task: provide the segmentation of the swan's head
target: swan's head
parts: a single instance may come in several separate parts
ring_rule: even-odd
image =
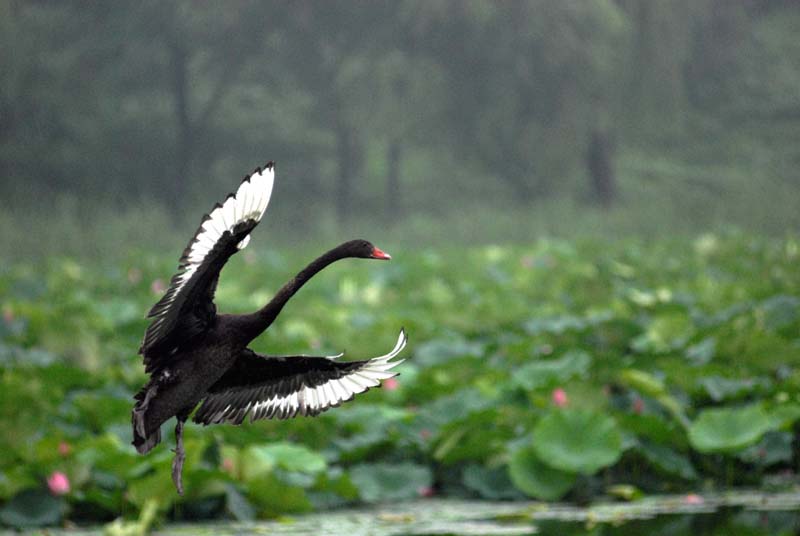
[[[371,259],[390,260],[391,256],[375,246],[368,241],[359,239],[360,240],[353,240],[342,245],[349,257],[367,258]]]

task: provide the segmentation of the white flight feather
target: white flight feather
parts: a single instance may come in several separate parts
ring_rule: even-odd
[[[260,221],[268,205],[274,183],[274,167],[270,167],[255,173],[242,182],[234,195],[227,198],[222,205],[213,209],[201,225],[194,240],[185,256],[184,264],[175,278],[172,286],[168,289],[165,304],[172,305],[179,294],[192,278],[226,231],[231,232],[237,224],[252,219]],[[156,334],[162,326],[171,307],[164,307],[155,317],[152,325]],[[243,249],[251,239],[249,233],[237,245],[238,249]],[[228,413],[226,408],[222,413]]]
[[[370,359],[361,367],[337,379],[332,379],[315,387],[302,386],[297,390],[284,396],[275,395],[266,399],[251,401],[244,407],[244,411],[238,411],[229,404],[221,411],[214,414],[209,421],[215,423],[236,420],[238,415],[249,416],[250,422],[264,418],[279,418],[283,419],[293,417],[300,413],[317,413],[351,399],[356,395],[378,385],[384,380],[398,375],[390,370],[393,369],[405,360],[390,361],[403,350],[407,343],[407,338],[404,330],[402,330],[393,349],[385,355]],[[342,355],[326,357],[334,360]]]

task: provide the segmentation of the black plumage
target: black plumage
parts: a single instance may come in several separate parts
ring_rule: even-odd
[[[270,326],[290,298],[315,274],[337,260],[351,257],[389,259],[388,255],[365,240],[348,241],[318,257],[282,287],[266,305],[254,313],[237,315],[218,314],[213,300],[221,269],[231,256],[247,245],[252,231],[261,219],[270,199],[274,177],[274,166],[271,162],[244,178],[238,190],[204,217],[198,230],[183,252],[177,272],[164,295],[149,311],[148,318],[152,318],[140,349],[150,381],[135,395],[136,402],[132,413],[133,443],[140,453],[146,453],[159,443],[161,425],[173,416],[177,418],[175,459],[173,463],[173,478],[178,491],[182,493],[181,475],[184,456],[182,441],[182,426],[197,405],[201,404],[193,420],[204,425],[228,422],[240,425],[249,413],[251,420],[274,418],[283,419],[303,415],[316,415],[345,401],[396,374],[389,371],[401,361],[391,361],[405,347],[406,337],[402,331],[394,349],[387,355],[362,361],[340,362],[337,356],[263,356],[250,350],[247,345]]]

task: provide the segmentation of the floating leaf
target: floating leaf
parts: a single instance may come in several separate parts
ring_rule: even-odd
[[[357,500],[359,496],[358,490],[352,482],[347,474],[339,467],[333,467],[318,477],[313,489],[308,492],[310,499],[316,509],[340,507]]]
[[[726,452],[737,451],[758,441],[766,431],[770,429],[772,423],[768,415],[759,404],[736,408],[716,408],[702,411],[689,428],[689,440],[693,447],[702,452]]]
[[[238,521],[250,521],[255,519],[255,510],[251,503],[232,485],[228,484],[226,487],[226,497],[225,501],[226,507],[226,511]]]
[[[638,450],[646,460],[662,471],[671,475],[675,475],[687,480],[694,480],[698,478],[698,474],[688,458],[669,447],[656,443],[644,441],[638,446]]]
[[[685,352],[687,358],[695,365],[704,365],[710,362],[716,354],[716,337],[706,337],[698,343],[688,347]]]
[[[800,404],[792,403],[788,403],[779,405],[770,409],[770,419],[772,423],[772,428],[776,429],[787,428],[791,427],[800,417]]]
[[[539,360],[528,363],[519,368],[515,373],[512,380],[513,384],[527,390],[534,390],[540,388],[549,388],[563,383],[575,376],[585,377],[591,364],[591,358],[588,353],[581,351],[570,351],[559,359],[549,360]]]
[[[636,389],[642,393],[655,398],[668,394],[665,386],[662,380],[647,372],[634,369],[626,369],[621,372],[620,377],[623,382],[632,388]]]
[[[669,444],[679,448],[688,447],[688,442],[685,436],[685,431],[674,421],[669,421],[664,417],[658,414],[642,413],[643,414],[630,413],[626,413],[615,416],[620,427],[627,432],[632,433],[642,438],[649,439],[656,443]]]
[[[747,448],[736,456],[747,463],[755,464],[764,467],[780,463],[788,463],[792,461],[793,453],[792,448],[793,434],[786,432],[776,432],[772,431],[765,434],[761,441]]]
[[[535,318],[526,322],[523,327],[529,335],[539,335],[545,333],[559,335],[569,330],[581,330],[588,326],[587,321],[580,317],[569,315],[563,315],[547,318]]]
[[[376,502],[416,498],[422,489],[432,486],[432,474],[428,467],[412,463],[389,464],[385,463],[356,465],[350,469],[350,480],[358,488],[361,499],[367,502]]]
[[[169,509],[177,497],[174,485],[171,476],[171,471],[168,465],[164,464],[159,464],[157,470],[152,474],[142,478],[138,478],[130,484],[126,492],[127,497],[129,501],[137,506],[141,509],[148,501],[155,500],[159,509],[163,511]],[[184,467],[192,467],[189,463]],[[187,453],[190,452],[187,448]]]
[[[306,492],[302,488],[289,485],[277,478],[274,474],[268,473],[258,479],[248,482],[247,487],[247,498],[262,516],[272,517],[286,513],[298,513],[310,511],[312,506]]]
[[[462,477],[462,481],[466,487],[476,492],[481,498],[491,500],[504,500],[515,499],[523,497],[517,490],[509,477],[509,473],[505,468],[501,467],[491,469],[481,465],[475,464],[469,464],[464,470]]]
[[[681,311],[673,311],[655,316],[647,325],[644,333],[631,342],[632,349],[640,353],[663,353],[682,348],[694,333],[694,327],[688,315]]]
[[[253,445],[245,449],[242,455],[242,473],[246,479],[253,480],[270,471],[275,467],[279,467],[287,471],[316,474],[324,470],[327,464],[324,458],[319,454],[301,445],[282,442],[265,445]]]
[[[65,511],[65,504],[63,500],[55,497],[40,489],[27,489],[14,496],[0,510],[0,521],[7,525],[17,528],[24,528],[57,525]]]
[[[0,364],[4,364],[46,367],[58,362],[58,358],[56,355],[44,350],[36,348],[30,349],[23,348],[18,346],[8,345],[0,343]]]
[[[768,379],[764,378],[730,379],[717,376],[711,376],[700,379],[700,383],[713,401],[718,402],[740,398],[753,392],[760,389],[766,390],[771,387],[771,383]]]
[[[484,348],[480,343],[468,341],[459,335],[451,335],[450,337],[432,340],[419,345],[415,350],[414,360],[418,365],[428,367],[444,364],[452,359],[464,357],[468,357],[477,358],[484,354]]]
[[[514,485],[529,496],[544,500],[557,500],[563,497],[572,487],[576,480],[576,474],[555,469],[541,462],[533,448],[528,446],[516,450],[512,455],[508,468],[509,474]]]
[[[677,419],[684,427],[688,427],[689,423],[684,411],[683,405],[674,397],[670,395],[663,381],[648,372],[634,369],[625,369],[620,374],[620,380],[625,384],[655,399]]]
[[[365,449],[389,440],[389,427],[404,420],[410,416],[410,412],[381,404],[360,404],[341,409],[331,414],[339,426],[339,432],[340,436],[332,440],[334,444],[343,455],[348,457],[357,456],[363,453]]]
[[[414,427],[428,430],[433,432],[443,425],[466,418],[471,414],[482,410],[492,405],[492,401],[475,388],[465,388],[451,394],[440,397],[421,408],[414,422]]]
[[[757,310],[757,314],[763,318],[764,326],[768,329],[775,330],[779,330],[790,325],[796,321],[800,312],[800,299],[794,296],[784,295],[778,295],[770,298],[761,303]]]
[[[591,474],[616,462],[622,453],[622,438],[615,421],[609,416],[591,411],[567,409],[551,412],[539,421],[533,431],[533,447],[539,459],[551,467],[567,472]]]
[[[439,431],[436,449],[433,453],[433,458],[446,464],[450,464],[465,461],[482,461],[505,450],[505,446],[513,433],[509,427],[497,426],[498,416],[497,410],[493,408],[471,414],[467,417],[444,426]]]

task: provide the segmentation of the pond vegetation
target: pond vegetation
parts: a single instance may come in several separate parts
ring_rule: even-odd
[[[186,427],[185,498],[177,497],[171,484],[169,444],[141,458],[130,444],[131,396],[145,378],[137,349],[146,323],[142,316],[175,266],[172,256],[133,255],[112,265],[69,258],[0,265],[0,522],[14,528],[109,523],[109,531],[135,527],[142,515],[147,523],[222,520],[244,522],[326,511],[319,523],[345,519],[338,509],[378,505],[389,521],[446,512],[444,498],[488,501],[459,509],[527,533],[547,530],[545,511],[574,518],[577,534],[598,523],[659,513],[662,504],[679,513],[713,512],[724,505],[748,504],[726,517],[739,523],[761,499],[745,502],[720,491],[737,487],[774,491],[762,509],[797,510],[800,406],[800,243],[796,238],[770,239],[738,234],[706,235],[697,238],[615,242],[542,240],[530,245],[412,251],[386,245],[396,259],[386,266],[358,262],[335,267],[304,289],[253,349],[274,353],[347,351],[345,359],[367,357],[375,347],[391,347],[399,325],[406,328],[411,338],[399,379],[319,417],[230,427]],[[217,295],[221,310],[248,311],[260,305],[307,256],[254,250],[230,262]],[[603,505],[582,508],[520,502],[532,499]],[[790,514],[780,527],[796,527],[797,514]],[[412,499],[420,502],[396,508],[384,504]],[[624,534],[611,525],[597,534]],[[653,494],[675,496],[654,504]]]

